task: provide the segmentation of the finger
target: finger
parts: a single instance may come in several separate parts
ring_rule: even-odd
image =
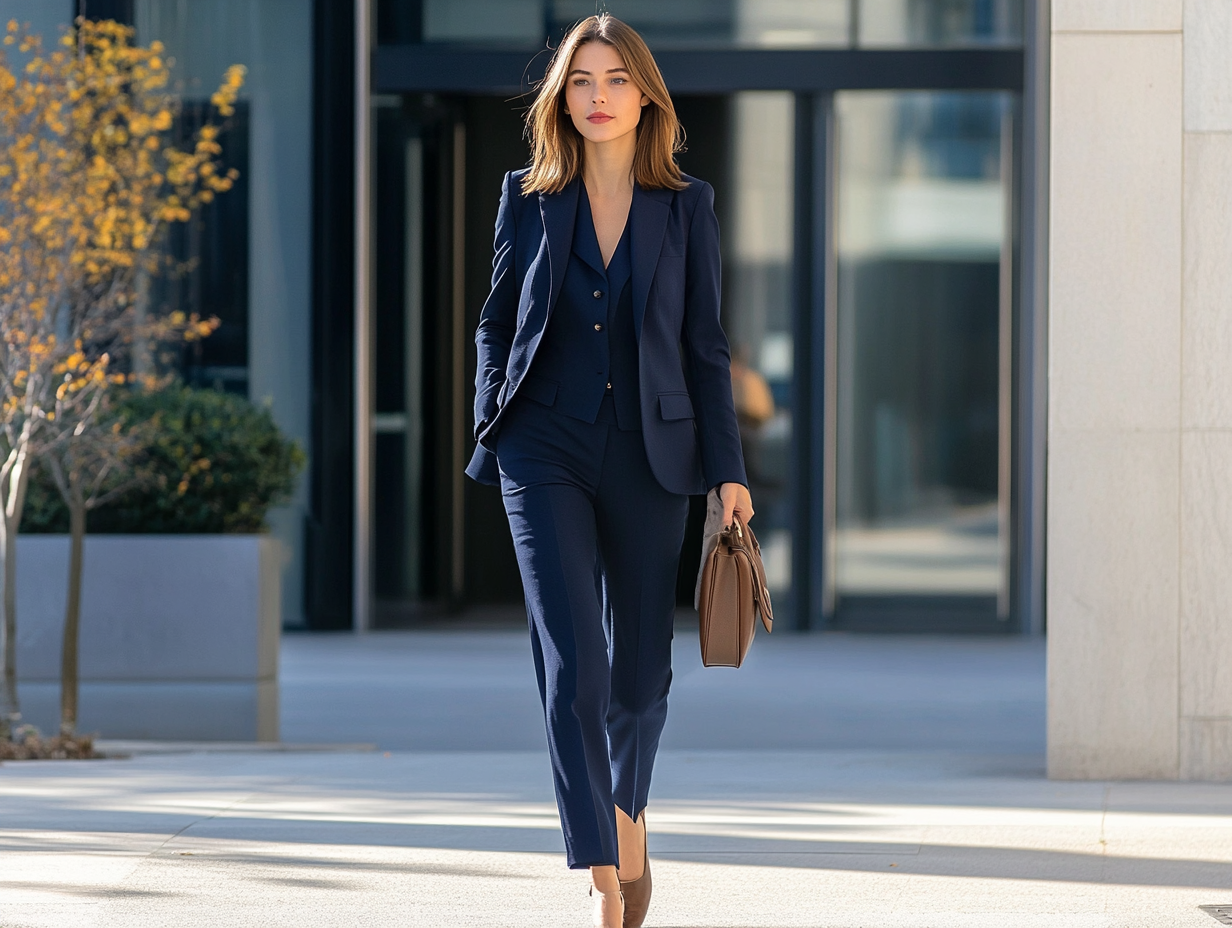
[[[739,515],[742,520],[747,523],[753,517],[754,513],[750,494],[744,487],[740,487],[736,494],[736,498],[735,513]]]

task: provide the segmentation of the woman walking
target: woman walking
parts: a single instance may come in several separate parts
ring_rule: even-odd
[[[526,119],[533,150],[531,167],[505,176],[497,222],[492,288],[479,322],[475,415],[477,447],[466,473],[501,488],[523,580],[534,656],[569,867],[590,869],[595,925],[640,927],[650,903],[645,814],[651,773],[666,714],[677,565],[690,495],[720,487],[726,521],[753,516],[733,404],[728,343],[719,323],[720,255],[712,187],[682,173],[673,158],[684,137],[658,66],[638,33],[605,13],[579,22],[560,44]]]

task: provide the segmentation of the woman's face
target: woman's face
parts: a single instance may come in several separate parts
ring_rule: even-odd
[[[574,53],[566,83],[565,107],[579,133],[587,140],[598,143],[611,141],[635,131],[643,108],[650,100],[633,81],[616,49],[602,42],[593,41],[580,46]]]

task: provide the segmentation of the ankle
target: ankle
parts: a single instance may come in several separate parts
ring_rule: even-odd
[[[627,825],[623,832],[620,844],[620,855],[621,865],[617,874],[622,884],[638,880],[645,871],[646,859],[646,840],[645,819],[640,815],[637,823],[626,819]]]
[[[591,867],[590,872],[593,890],[594,894],[608,895],[620,892],[619,879],[616,866],[605,866]]]

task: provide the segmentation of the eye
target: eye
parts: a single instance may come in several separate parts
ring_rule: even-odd
[[[618,78],[613,78],[613,83],[618,84],[622,84],[627,83],[627,78],[622,78],[616,77]]]
[[[588,83],[586,79],[582,78],[578,78],[574,80],[574,86],[583,86]]]

